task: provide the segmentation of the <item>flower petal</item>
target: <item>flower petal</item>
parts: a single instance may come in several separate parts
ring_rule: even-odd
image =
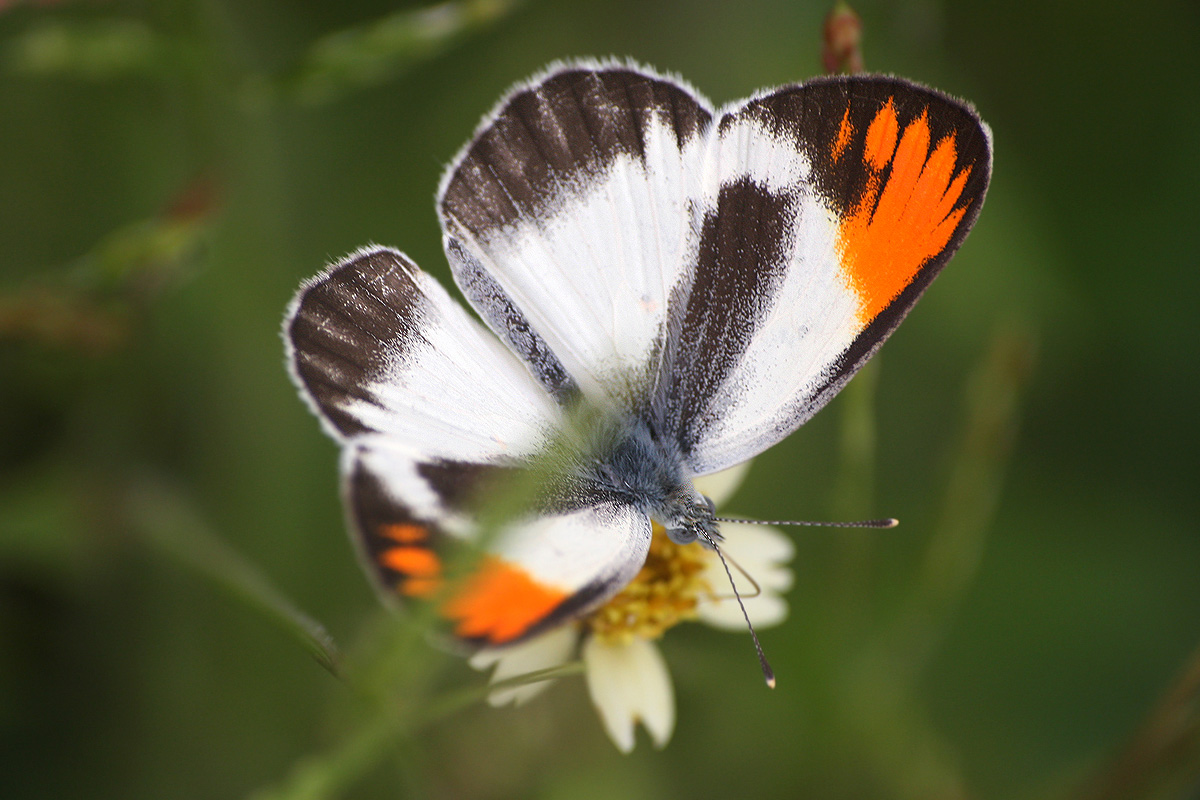
[[[732,497],[743,481],[749,469],[751,462],[750,460],[718,472],[694,478],[694,485],[697,491],[711,499],[718,508]]]
[[[634,728],[636,721],[641,721],[657,747],[663,747],[670,739],[675,724],[675,711],[672,682],[663,658],[655,643],[636,637],[626,644],[609,644],[593,636],[585,642],[582,653],[589,693],[610,738],[622,753],[632,752],[635,743]]]
[[[746,622],[735,598],[721,599],[703,602],[697,606],[696,615],[699,620],[713,627],[723,630],[742,632],[746,631]],[[765,593],[758,596],[744,599],[746,613],[755,628],[768,628],[779,624],[786,619],[789,609],[787,601],[777,594]]]
[[[764,628],[778,624],[786,618],[788,611],[787,601],[780,595],[792,587],[793,573],[786,565],[794,555],[794,545],[789,537],[770,526],[724,523],[721,529],[726,538],[722,548],[725,554],[757,583],[761,591],[757,596],[743,597],[747,615],[754,626]],[[714,557],[704,572],[704,579],[720,599],[703,600],[697,607],[697,616],[704,622],[718,628],[729,630],[744,630],[746,624],[736,600],[728,588],[728,577],[718,559]],[[731,567],[739,592],[753,591],[737,567]]]
[[[578,637],[576,629],[570,625],[557,628],[520,644],[503,648],[487,648],[479,651],[470,658],[469,663],[472,668],[482,671],[495,666],[489,680],[493,683],[563,664],[570,658]],[[494,690],[488,694],[488,701],[491,706],[522,705],[550,686],[553,681],[549,679],[520,686]]]

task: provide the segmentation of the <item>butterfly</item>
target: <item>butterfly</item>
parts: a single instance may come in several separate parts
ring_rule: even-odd
[[[384,247],[363,247],[303,284],[287,313],[284,329],[288,363],[301,393],[339,446],[346,513],[368,571],[389,598],[434,600],[457,638],[485,647],[516,643],[594,610],[626,585],[643,565],[656,521],[675,542],[715,546],[721,536],[711,503],[693,488],[693,478],[746,461],[790,434],[831,399],[889,336],[965,238],[981,210],[991,171],[991,131],[966,103],[900,78],[871,75],[817,78],[716,108],[682,80],[618,61],[556,64],[504,96],[449,166],[437,192],[437,207],[452,277],[483,325],[403,253]],[[510,481],[534,473],[553,449],[556,470],[492,539],[468,577],[447,587],[449,552],[480,533],[479,515]],[[580,408],[597,409],[584,435],[563,438]]]

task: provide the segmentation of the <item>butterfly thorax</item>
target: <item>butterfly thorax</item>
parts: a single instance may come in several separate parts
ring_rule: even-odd
[[[668,437],[659,436],[652,424],[640,418],[621,415],[595,427],[592,438],[593,444],[581,470],[584,482],[602,493],[612,493],[640,509],[653,521],[661,525],[674,543],[685,544],[699,540],[706,545],[721,540],[711,501],[697,492],[677,445]]]

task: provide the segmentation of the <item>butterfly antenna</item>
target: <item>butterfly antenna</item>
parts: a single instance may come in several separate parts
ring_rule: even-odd
[[[773,689],[776,685],[775,675],[768,662],[754,628],[750,621],[741,597],[733,580],[731,572],[725,557],[715,541],[709,534],[701,532],[702,537],[716,552],[725,570],[731,586],[749,630],[758,656],[766,685]]]
[[[753,588],[753,593],[741,595],[733,594],[715,594],[710,595],[711,599],[718,600],[730,599],[738,595],[743,599],[750,599],[758,596],[762,594],[762,590],[760,585],[754,577],[744,568],[739,563],[734,557],[728,554],[723,554],[725,559],[732,567],[735,570],[748,581]]]
[[[770,520],[756,520],[715,517],[715,521],[719,522],[749,524],[756,524],[778,526],[834,527],[839,528],[859,528],[888,529],[896,527],[900,522],[895,518],[855,521],[792,521]]]

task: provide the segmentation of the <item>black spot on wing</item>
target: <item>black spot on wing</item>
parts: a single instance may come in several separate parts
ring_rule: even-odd
[[[785,193],[774,193],[745,176],[721,187],[716,208],[704,215],[693,282],[688,296],[672,298],[666,361],[659,389],[667,430],[675,431],[685,458],[715,418],[708,405],[735,368],[769,307],[775,289],[784,276],[793,237],[793,227],[797,206],[795,198]]]
[[[462,542],[439,527],[444,515],[439,511],[433,517],[416,515],[401,497],[393,496],[381,476],[356,458],[347,477],[348,507],[369,571],[386,593],[406,595],[406,577],[388,557],[399,548],[425,548],[437,555],[441,563],[447,563]],[[424,488],[435,492],[444,511],[461,513],[468,518],[498,492],[508,491],[526,465],[482,463],[442,459],[414,464]],[[567,475],[547,486],[542,497],[532,500],[530,515],[565,514],[587,508],[595,510],[596,536],[630,535],[619,525],[640,525],[648,542],[650,522],[609,491],[595,491],[574,475]],[[597,564],[595,578],[563,602],[521,636],[524,640],[589,610],[617,592],[641,566],[633,563]]]
[[[339,264],[301,291],[294,314],[287,326],[295,371],[323,415],[345,436],[363,433],[371,430],[345,408],[350,399],[378,404],[367,388],[384,363],[384,356],[402,356],[405,347],[419,338],[420,308],[424,299],[414,281],[416,267],[401,254],[393,250],[379,249],[357,255]]]
[[[540,84],[516,92],[468,146],[445,187],[439,203],[443,220],[452,220],[477,237],[527,216],[540,218],[578,190],[598,178],[620,153],[644,158],[644,131],[654,117],[668,121],[680,144],[699,135],[711,116],[685,89],[669,81],[626,68],[599,69],[567,69],[553,74]]]
[[[511,485],[519,467],[442,459],[415,463],[416,473],[424,483],[420,493],[430,490],[438,497],[440,511],[418,515],[406,501],[389,490],[387,480],[363,461],[369,450],[359,450],[346,480],[346,497],[353,530],[357,533],[361,552],[369,571],[385,592],[405,594],[403,580],[406,576],[394,566],[389,565],[388,554],[398,548],[425,548],[442,558],[461,545],[461,541],[443,531],[442,524],[447,513],[459,513],[470,519],[491,498]]]

